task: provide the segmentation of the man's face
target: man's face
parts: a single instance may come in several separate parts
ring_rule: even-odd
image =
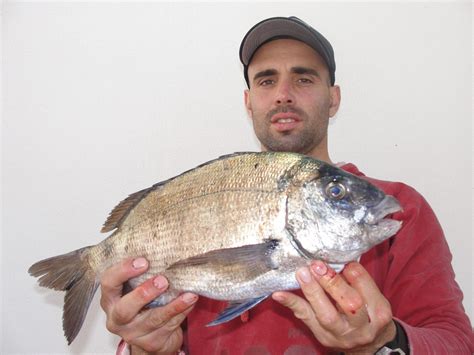
[[[302,42],[290,39],[281,39],[269,42],[258,49],[249,66],[248,70],[250,89],[245,91],[245,104],[249,115],[253,122],[254,129],[257,137],[260,141],[264,150],[277,151],[290,151],[314,156],[324,159],[327,155],[327,131],[329,118],[336,114],[339,105],[340,95],[338,86],[331,87],[329,73],[326,65],[323,60],[313,49]]]

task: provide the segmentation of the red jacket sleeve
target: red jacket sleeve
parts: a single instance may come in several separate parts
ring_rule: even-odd
[[[392,184],[387,193],[394,195],[400,202],[405,210],[394,217],[403,221],[402,230],[390,241],[385,278],[382,283],[382,291],[391,304],[394,316],[404,328],[408,337],[411,354],[470,354],[474,353],[473,331],[469,320],[462,305],[463,294],[455,280],[455,276],[451,263],[452,257],[441,227],[433,211],[423,197],[413,189],[403,184]]]

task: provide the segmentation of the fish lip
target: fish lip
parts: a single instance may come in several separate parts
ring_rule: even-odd
[[[271,117],[271,123],[275,123],[278,122],[279,119],[287,119],[289,118],[295,120],[295,122],[299,122],[301,121],[300,117],[296,114],[292,112],[281,112],[277,113]]]
[[[399,202],[392,196],[387,195],[379,204],[370,208],[364,218],[364,222],[370,225],[374,225],[384,220],[389,220],[388,218],[384,218],[388,215],[397,212],[402,211],[402,208]]]

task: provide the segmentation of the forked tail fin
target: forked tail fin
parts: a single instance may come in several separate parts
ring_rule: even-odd
[[[39,285],[45,287],[57,290],[66,291],[64,300],[63,317],[63,328],[65,336],[69,345],[74,340],[82,326],[92,299],[99,284],[95,271],[90,266],[88,262],[88,256],[90,247],[85,247],[69,253],[45,259],[34,264],[29,268],[28,272],[33,276],[39,278]]]

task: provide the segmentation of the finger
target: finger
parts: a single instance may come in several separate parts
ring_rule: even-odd
[[[104,272],[101,277],[101,304],[103,309],[107,311],[114,300],[121,298],[123,285],[127,281],[132,278],[141,274],[146,271],[148,267],[148,263],[146,259],[140,257],[135,259],[126,259],[112,266],[105,271]]]
[[[134,342],[142,349],[146,350],[147,352],[172,353],[176,353],[176,349],[180,347],[183,341],[183,333],[180,325],[186,317],[192,310],[194,307],[195,303],[184,311],[173,317],[163,326],[152,330],[151,332],[138,337]]]
[[[310,271],[306,266],[298,270],[296,274],[297,279],[306,298],[309,302],[316,317],[321,326],[327,330],[334,331],[342,328],[344,320],[342,318],[340,313],[333,304],[323,288],[312,275]]]
[[[139,315],[144,317],[139,317],[127,326],[125,331],[121,336],[128,339],[128,343],[136,345],[143,349],[147,349],[151,352],[159,351],[166,352],[175,347],[171,342],[172,338],[181,332],[180,325],[186,317],[192,310],[196,304],[197,296],[193,294],[187,294],[188,296],[182,295],[168,304],[167,305],[147,310]],[[170,314],[176,314],[170,318]],[[176,344],[182,344],[179,340]]]
[[[158,297],[168,288],[168,282],[165,277],[159,275],[146,281],[124,296],[118,301],[114,305],[112,313],[110,315],[110,321],[118,325],[128,324],[143,308],[145,306]]]
[[[284,306],[287,307],[294,313],[295,317],[301,320],[309,326],[315,319],[314,313],[311,308],[310,304],[302,298],[290,292],[279,291],[272,294],[272,298]]]
[[[158,329],[135,340],[134,339],[134,344],[142,350],[143,350],[147,353],[169,354],[178,354],[178,350],[183,342],[183,334],[182,330],[179,326],[176,330],[168,334],[163,334],[163,329]],[[135,349],[134,351],[132,346],[132,354],[135,354]],[[143,352],[136,352],[141,354]]]
[[[198,299],[198,296],[192,293],[184,293],[169,303],[163,306],[155,308],[146,314],[146,319],[136,326],[143,335],[151,332],[166,325],[168,329],[173,329],[179,326],[192,309]]]
[[[352,286],[362,297],[368,305],[369,321],[373,320],[377,323],[384,325],[390,322],[392,318],[391,306],[381,292],[373,279],[363,266],[356,262],[352,262],[345,267],[343,274],[346,279]]]
[[[348,283],[362,295],[363,295],[364,299],[368,300],[381,294],[374,280],[361,264],[356,262],[352,262],[347,264],[342,272],[344,276]]]
[[[342,276],[329,267],[322,261],[313,261],[310,267],[313,277],[318,281],[321,286],[334,300],[336,302],[351,324],[356,325],[367,323],[367,311],[364,299],[356,289],[350,286]]]

